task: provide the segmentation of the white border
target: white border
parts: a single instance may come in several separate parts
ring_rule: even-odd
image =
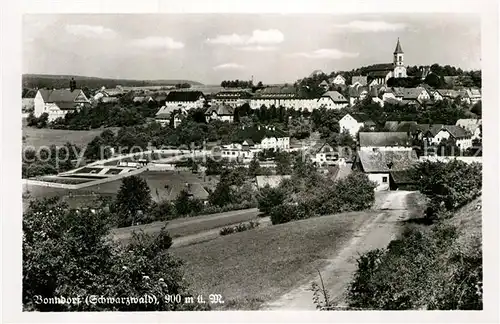
[[[445,1],[429,0],[411,1],[352,1],[342,0],[272,1],[268,0],[238,1],[233,0],[133,1],[48,1],[35,0],[19,2],[1,1],[2,61],[1,97],[2,102],[1,157],[1,174],[0,179],[2,191],[0,207],[2,226],[2,322],[117,322],[121,323],[136,322],[305,322],[474,322],[498,322],[499,289],[498,274],[498,129],[498,74],[498,7],[496,1],[463,0]],[[484,310],[480,312],[419,312],[415,311],[397,312],[233,312],[167,313],[21,313],[21,284],[22,280],[21,251],[21,185],[20,178],[21,136],[20,101],[21,69],[21,13],[162,13],[238,12],[243,13],[310,13],[351,14],[370,13],[415,13],[419,12],[466,13],[476,12],[482,15],[482,48],[484,145],[483,222],[484,274]]]

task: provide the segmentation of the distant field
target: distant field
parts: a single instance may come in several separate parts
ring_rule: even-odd
[[[225,301],[222,309],[257,309],[262,303],[276,298],[296,286],[326,264],[326,259],[331,257],[332,252],[340,249],[343,245],[365,221],[376,214],[373,210],[364,212],[355,212],[315,218],[257,229],[221,237],[211,241],[172,249],[172,253],[185,261],[186,276],[191,282],[194,294],[222,294]]]
[[[80,147],[86,146],[89,142],[102,133],[105,129],[97,129],[81,131],[71,130],[41,129],[30,127],[23,127],[23,136],[25,139],[23,146],[33,146],[36,148],[43,146],[49,146],[53,144],[57,146],[60,145],[64,145],[67,141]],[[110,129],[117,133],[119,128],[114,127]]]

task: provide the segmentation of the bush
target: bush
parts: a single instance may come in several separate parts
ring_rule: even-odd
[[[482,165],[477,163],[468,164],[457,159],[447,163],[426,161],[418,164],[412,172],[412,176],[415,180],[420,191],[429,198],[429,203],[426,215],[430,219],[434,219],[439,215],[446,215],[445,211],[452,211],[470,202],[481,195],[482,189]]]
[[[251,221],[248,223],[243,223],[236,225],[238,226],[230,227],[225,227],[220,230],[220,235],[222,236],[245,231],[255,228],[259,226],[259,222],[255,221]]]
[[[314,214],[308,210],[305,204],[295,204],[285,203],[276,206],[271,209],[270,214],[270,218],[273,225],[285,223],[292,221],[309,218],[313,216]]]
[[[232,227],[225,227],[221,229],[220,234],[221,236],[228,235],[234,233],[234,228]]]
[[[480,243],[472,249],[463,250],[456,248],[457,230],[453,226],[441,224],[432,228],[418,228],[407,229],[400,239],[392,241],[386,249],[373,250],[361,256],[358,260],[358,267],[348,290],[347,299],[349,306],[367,309],[401,310],[406,309],[482,309],[482,257]]]
[[[272,208],[283,203],[285,199],[285,192],[280,187],[274,188],[267,186],[259,190],[257,197],[258,207],[260,211],[265,214],[269,214]]]

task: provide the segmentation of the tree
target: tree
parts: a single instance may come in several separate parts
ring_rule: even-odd
[[[190,213],[191,212],[190,203],[190,196],[187,190],[183,189],[179,194],[176,199],[174,204],[175,206],[176,213],[180,215],[186,215]]]
[[[438,89],[443,87],[444,85],[444,79],[439,75],[435,73],[432,73],[428,74],[424,81],[424,83],[428,84],[430,86]]]
[[[255,157],[250,161],[248,169],[248,174],[250,177],[254,177],[260,174],[261,168],[259,161]]]
[[[215,189],[209,196],[209,200],[210,204],[215,206],[222,207],[226,205],[234,202],[232,191],[230,185],[225,181],[220,181],[217,185]]]
[[[118,217],[118,226],[122,227],[125,226],[130,226],[142,221],[141,217],[144,217],[144,213],[150,212],[149,211],[152,201],[150,189],[145,179],[138,176],[131,176],[123,179],[114,204],[114,209]]]
[[[38,120],[34,115],[34,113],[33,112],[29,113],[29,114],[27,118],[27,126],[37,126]]]
[[[471,112],[477,115],[477,116],[481,116],[482,114],[482,104],[480,100],[479,102],[475,103],[471,109]]]
[[[37,128],[46,128],[48,123],[48,117],[49,117],[48,113],[42,113],[38,119],[37,120],[37,125],[36,123]]]
[[[279,205],[283,203],[285,199],[285,192],[281,187],[272,188],[269,186],[267,186],[261,189],[260,189],[257,195],[258,207],[260,212],[267,214],[271,211],[272,208]]]
[[[275,159],[276,167],[276,173],[280,175],[288,175],[292,172],[290,157],[288,153],[286,152],[281,152],[279,153],[278,153]]]
[[[162,302],[165,295],[178,294],[185,297],[190,295],[187,289],[187,284],[183,277],[182,262],[167,252],[173,241],[163,229],[157,237],[134,233],[130,243],[121,245],[109,240],[110,214],[102,210],[78,209],[71,209],[56,198],[39,201],[32,201],[23,216],[23,292],[23,310],[28,311],[154,311],[207,309],[201,305],[188,305],[176,302],[166,303]],[[85,303],[85,296],[98,296],[139,298],[146,294],[158,298],[159,303]],[[55,298],[81,298],[80,302],[64,303],[39,303],[40,298]]]

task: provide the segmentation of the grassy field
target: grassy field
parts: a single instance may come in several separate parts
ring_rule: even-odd
[[[67,141],[80,147],[86,146],[89,142],[102,133],[105,129],[97,129],[80,131],[74,130],[41,129],[25,126],[23,121],[23,136],[25,139],[22,146],[33,146],[36,148],[43,146],[49,146],[53,144],[57,146],[60,145],[64,145]],[[118,128],[109,128],[117,133]]]
[[[168,223],[166,228],[171,237],[174,238],[191,235],[217,228],[247,221],[258,219],[258,215],[259,213],[257,209],[246,209],[248,210],[233,211],[221,213],[176,219],[166,222],[155,222],[143,225],[124,228],[117,228],[112,230],[112,234],[114,239],[126,244],[129,240],[132,232],[137,231],[142,231],[148,234],[156,234]]]
[[[186,276],[191,282],[194,294],[222,294],[225,302],[221,309],[257,309],[262,303],[276,298],[295,286],[324,265],[332,252],[340,249],[362,223],[377,213],[373,211],[367,211],[327,216],[251,230],[222,237],[206,242],[172,249],[172,253],[185,261]]]

